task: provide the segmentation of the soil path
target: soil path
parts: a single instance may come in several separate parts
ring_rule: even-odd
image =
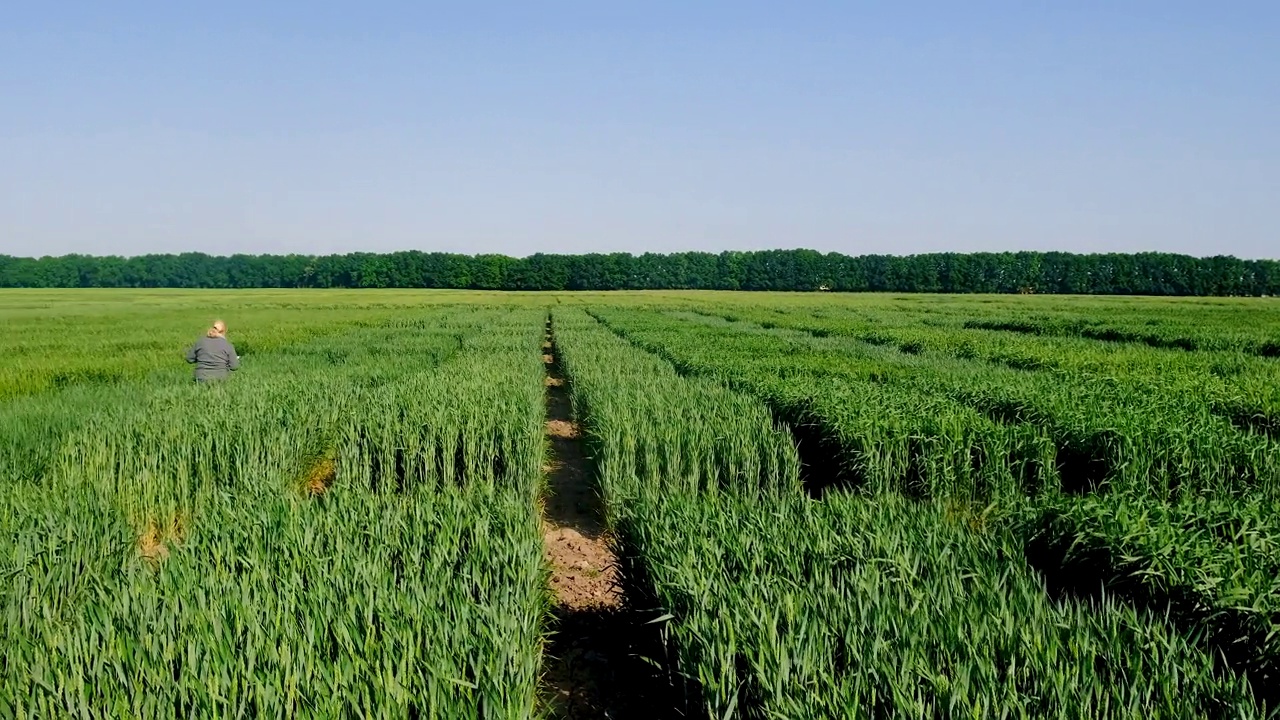
[[[601,622],[611,614],[621,612],[622,598],[617,581],[617,560],[609,544],[599,498],[591,482],[590,467],[583,447],[580,428],[573,420],[570,395],[557,361],[549,321],[542,357],[546,367],[548,460],[546,468],[547,492],[543,502],[543,535],[547,562],[551,569],[550,586],[555,596],[555,621],[543,666],[548,708],[556,718],[581,718],[618,717],[622,708],[616,707],[615,677],[612,669]]]
[[[552,327],[549,321],[542,355],[546,367],[548,460],[546,468],[547,490],[543,503],[543,535],[547,562],[551,570],[550,586],[557,603],[543,665],[544,701],[551,717],[573,720],[677,717],[660,709],[671,704],[670,688],[644,657],[655,657],[661,652],[656,627],[645,623],[655,615],[628,608],[618,581],[618,559],[614,554],[578,425],[574,422],[569,391],[557,361]]]
[[[543,359],[547,369],[547,413],[546,432],[549,442],[548,464],[544,469],[547,479],[548,491],[544,501],[544,542],[552,571],[551,586],[555,594],[558,607],[573,610],[621,607],[621,594],[616,583],[617,559],[609,545],[599,499],[591,480],[590,469],[584,450],[579,426],[573,421],[571,400],[554,355],[554,347],[549,329]]]

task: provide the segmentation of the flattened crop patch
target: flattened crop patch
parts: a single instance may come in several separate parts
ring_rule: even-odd
[[[156,567],[168,557],[172,546],[181,542],[185,534],[185,521],[181,515],[176,515],[164,521],[149,520],[144,529],[139,535],[136,545],[139,556],[150,565]]]
[[[337,469],[336,459],[330,456],[325,456],[313,464],[306,473],[303,479],[302,487],[304,494],[311,496],[318,496],[324,494],[336,479]]]

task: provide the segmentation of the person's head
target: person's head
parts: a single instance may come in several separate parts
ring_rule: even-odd
[[[221,320],[215,320],[207,332],[207,337],[213,338],[216,337],[225,337],[227,329],[225,323]]]

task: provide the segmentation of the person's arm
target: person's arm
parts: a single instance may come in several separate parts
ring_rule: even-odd
[[[229,342],[227,343],[228,357],[228,366],[231,371],[235,371],[239,369],[240,365],[240,359],[233,345]]]
[[[188,350],[186,356],[186,362],[191,363],[195,363],[197,359],[197,351],[198,343],[192,345]]]

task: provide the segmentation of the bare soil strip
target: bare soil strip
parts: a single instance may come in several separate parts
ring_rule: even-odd
[[[575,720],[586,718],[656,718],[677,716],[662,709],[671,704],[669,683],[643,658],[656,656],[662,651],[658,626],[645,623],[656,615],[629,609],[619,582],[618,560],[612,546],[578,426],[573,419],[569,391],[556,360],[551,326],[548,322],[543,359],[546,367],[548,460],[546,468],[547,492],[543,502],[543,535],[547,562],[551,570],[550,586],[555,598],[554,618],[543,664],[544,701],[551,717]]]
[[[544,499],[544,541],[552,573],[551,584],[559,607],[574,609],[621,607],[621,593],[617,586],[617,560],[607,538],[598,496],[591,483],[590,470],[582,444],[580,429],[573,419],[570,399],[563,379],[555,362],[552,347],[549,340],[544,348],[544,362],[548,367],[546,432],[549,442],[549,458],[545,470],[549,492]]]
[[[614,717],[605,680],[608,675],[608,659],[597,646],[603,643],[582,619],[620,610],[622,597],[617,581],[617,559],[609,545],[598,496],[591,485],[590,470],[582,444],[580,427],[573,421],[570,394],[557,364],[549,326],[542,357],[546,367],[548,460],[546,467],[547,492],[543,502],[543,533],[546,558],[551,570],[550,585],[555,597],[555,624],[543,668],[548,707],[556,718]]]

